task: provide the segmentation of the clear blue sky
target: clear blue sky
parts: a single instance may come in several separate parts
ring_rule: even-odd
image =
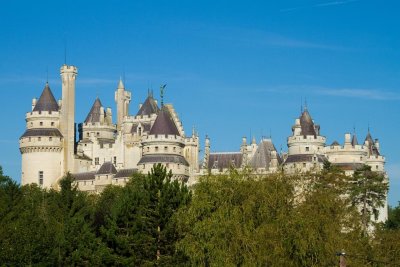
[[[364,140],[369,123],[373,138],[380,138],[382,153],[386,156],[391,185],[389,201],[394,206],[400,199],[400,151],[399,146],[400,119],[400,22],[398,14],[400,2],[372,0],[248,1],[3,1],[0,10],[0,105],[2,109],[2,123],[0,135],[0,163],[7,174],[18,180],[20,176],[20,156],[17,142],[25,128],[24,115],[30,110],[32,97],[39,97],[44,86],[47,68],[50,86],[58,99],[61,95],[61,85],[59,79],[59,68],[64,62],[64,46],[67,42],[67,62],[80,68],[77,83],[77,122],[83,121],[97,94],[105,105],[112,107],[115,115],[114,93],[119,77],[125,72],[126,85],[132,92],[131,113],[135,113],[139,103],[144,101],[148,87],[153,87],[157,96],[159,84],[167,83],[166,102],[173,103],[189,133],[195,124],[203,141],[206,134],[210,135],[214,152],[238,150],[243,136],[253,134],[259,139],[261,135],[272,136],[275,145],[286,150],[286,141],[295,118],[299,115],[301,100],[306,98],[311,114],[330,144],[334,139],[342,143],[344,132],[352,132],[354,125],[360,141]]]

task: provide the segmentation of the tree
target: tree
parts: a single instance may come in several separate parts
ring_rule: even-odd
[[[181,207],[186,205],[190,201],[191,195],[188,189],[182,182],[173,179],[172,173],[167,171],[163,164],[156,164],[148,175],[135,174],[124,188],[118,189],[110,187],[105,190],[98,201],[97,217],[99,230],[102,239],[113,252],[109,263],[113,265],[150,265],[173,266],[179,263],[180,255],[176,254],[175,244],[180,237],[180,233],[176,230],[174,214]],[[113,204],[105,204],[105,210],[101,211],[105,202]]]
[[[389,207],[388,214],[388,219],[385,224],[386,228],[389,229],[399,229],[400,231],[400,205],[399,205],[395,207]]]
[[[388,189],[388,183],[382,173],[371,171],[371,166],[365,165],[354,172],[353,178],[348,189],[349,196],[354,206],[358,207],[360,209],[361,219],[364,231],[366,232],[371,222],[371,217],[373,214],[376,220],[379,213],[379,208],[384,206],[384,201],[385,201]]]

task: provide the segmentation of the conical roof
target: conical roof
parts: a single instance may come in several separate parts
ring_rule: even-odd
[[[116,174],[117,172],[116,168],[114,166],[111,162],[105,162],[100,168],[97,172],[96,174]]]
[[[157,114],[159,111],[160,110],[156,102],[152,96],[153,95],[149,95],[139,110],[137,114],[137,116],[146,115]]]
[[[358,145],[358,142],[356,134],[353,134],[352,141],[351,142],[352,146],[354,146]]]
[[[315,130],[314,123],[307,109],[305,109],[300,118],[301,132],[301,134],[305,136],[309,135],[313,135],[316,136],[316,132]]]
[[[369,131],[368,131],[367,135],[364,142],[364,145],[366,141],[368,141],[368,145],[369,153],[370,155],[379,156],[380,154],[376,146],[375,147],[375,142],[374,142],[372,137]]]
[[[333,146],[340,146],[340,145],[336,140],[330,145]]]
[[[150,131],[150,135],[159,135],[163,134],[168,135],[175,135],[180,136],[178,129],[173,119],[171,114],[168,109],[164,106],[160,112],[159,113]]]
[[[58,103],[57,102],[54,97],[48,84],[47,82],[40,97],[33,110],[34,111],[58,111],[59,109]]]
[[[100,112],[102,105],[100,99],[97,97],[90,111],[85,120],[85,123],[91,123],[100,122]]]

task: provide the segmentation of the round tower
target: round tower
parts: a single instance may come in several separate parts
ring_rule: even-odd
[[[321,168],[324,160],[323,151],[325,146],[326,138],[320,135],[320,126],[315,124],[311,116],[306,108],[298,119],[295,120],[295,125],[292,126],[292,136],[288,136],[288,156],[284,163],[285,170],[292,172],[313,170]]]
[[[58,179],[62,176],[61,168],[62,164],[63,136],[60,131],[60,117],[59,106],[52,93],[47,82],[38,102],[33,98],[31,112],[26,113],[26,130],[20,139],[20,151],[22,155],[22,172],[21,185],[35,183],[45,188],[49,188],[55,184]]]
[[[138,164],[138,169],[143,173],[148,173],[155,163],[161,163],[165,165],[168,171],[171,170],[175,179],[187,181],[189,177],[189,164],[183,155],[185,144],[185,139],[181,136],[170,112],[166,106],[163,106],[156,119],[148,135],[143,137],[142,142],[142,157]]]

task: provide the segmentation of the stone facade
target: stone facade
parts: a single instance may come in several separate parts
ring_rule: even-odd
[[[135,115],[129,115],[129,106],[132,96],[120,79],[114,94],[117,108],[116,124],[113,123],[111,108],[104,108],[100,100],[96,98],[85,120],[76,127],[75,120],[75,82],[78,72],[77,67],[64,65],[60,69],[62,85],[62,100],[56,101],[47,82],[39,99],[33,99],[31,111],[26,114],[26,130],[20,139],[20,149],[22,156],[22,184],[36,183],[45,188],[57,188],[59,179],[69,172],[73,174],[80,189],[85,191],[100,192],[109,184],[124,185],[135,172],[148,173],[155,163],[163,163],[173,174],[175,179],[182,180],[190,185],[196,183],[198,177],[209,174],[226,174],[231,168],[242,169],[246,168],[255,174],[266,174],[281,171],[292,173],[321,170],[326,160],[342,168],[347,175],[352,175],[356,169],[366,163],[375,171],[381,172],[387,177],[385,170],[385,158],[381,155],[379,140],[373,140],[369,131],[362,145],[358,143],[357,136],[346,133],[343,146],[336,142],[326,146],[326,138],[320,134],[320,126],[315,123],[306,107],[292,127],[292,133],[287,140],[288,149],[286,153],[278,152],[270,138],[262,138],[258,143],[254,138],[248,143],[247,138],[243,137],[239,150],[232,152],[212,152],[210,138],[206,137],[203,161],[199,164],[199,137],[194,128],[191,135],[186,135],[178,115],[171,104],[159,105],[150,90],[144,103],[140,105]],[[380,213],[380,222],[387,219],[387,204]],[[77,127],[79,136],[75,136]]]

